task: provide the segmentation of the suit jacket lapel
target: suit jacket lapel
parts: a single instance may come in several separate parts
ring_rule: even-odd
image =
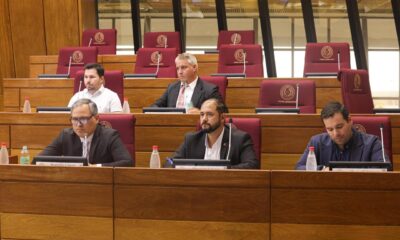
[[[222,140],[220,152],[220,159],[226,159],[229,157],[227,156],[229,145],[229,127],[228,129],[225,125],[224,132],[224,134]]]
[[[195,87],[191,100],[193,104],[194,107],[200,107],[200,100],[203,94],[203,85],[199,77]]]
[[[98,124],[95,130],[92,140],[90,144],[89,155],[89,161],[92,162],[94,161],[95,153],[99,143],[99,141],[101,129],[102,126],[99,124]]]
[[[170,106],[175,108],[176,104],[179,94],[181,83],[180,81],[177,81],[172,87],[170,101]]]

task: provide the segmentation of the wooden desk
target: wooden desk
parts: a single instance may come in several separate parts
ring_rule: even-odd
[[[270,204],[269,203],[269,172],[263,171],[207,171],[163,169],[159,170],[147,169],[115,169],[114,181],[115,221],[115,239],[121,240],[130,239],[135,235],[144,240],[157,239],[191,239],[195,240],[216,239],[237,240],[241,239],[262,240],[269,239]]]
[[[134,73],[134,71],[136,60],[136,55],[98,55],[98,63],[102,64],[105,69],[110,70],[121,70],[125,73]],[[52,74],[56,73],[58,60],[58,55],[44,55],[42,56],[30,56],[29,60],[30,62],[30,77],[34,78],[43,73],[48,74]],[[195,54],[198,61],[199,69],[199,74],[204,75],[208,75],[213,73],[217,73],[218,54]]]
[[[106,240],[113,239],[113,170],[109,168],[67,168],[8,165],[0,165],[0,199],[1,219],[1,239],[91,239],[95,240],[102,239]]]
[[[4,107],[4,111],[20,111],[23,105],[25,96],[30,96],[30,99],[32,107],[41,106],[66,106],[73,94],[73,82],[71,79],[67,80],[40,80],[36,78],[18,78],[14,79],[3,79]],[[175,81],[175,79],[124,79],[124,95],[128,97],[132,112],[140,112],[143,107],[149,106],[159,98],[171,82]],[[231,113],[254,113],[254,108],[258,105],[259,97],[259,88],[263,78],[251,78],[249,79],[229,79],[226,95],[226,102]],[[334,100],[341,101],[341,91],[339,82],[333,78],[312,78],[316,82],[317,104],[317,108],[320,109],[328,102]],[[266,78],[269,80],[274,78]],[[296,80],[296,78],[291,79]]]
[[[308,240],[349,239],[356,240],[373,239],[388,240],[397,239],[400,232],[400,173],[361,173],[270,171],[153,169],[127,168],[53,167],[23,166],[2,165],[0,169],[0,227],[2,239],[88,239],[121,240],[130,239],[153,240],[184,240],[188,239],[245,240]]]
[[[271,169],[276,170],[293,169],[295,164],[303,152],[311,136],[320,133],[324,131],[319,115],[255,115],[233,114],[232,117],[256,117],[261,119],[261,151],[262,155],[261,164],[262,169]],[[135,114],[136,120],[135,136],[136,158],[136,166],[148,168],[152,145],[158,145],[161,153],[161,159],[171,155],[178,147],[182,143],[185,133],[195,131],[195,127],[199,119],[198,115],[171,115]],[[0,140],[7,142],[7,146],[11,146],[11,155],[18,155],[23,145],[27,145],[30,150],[32,156],[47,146],[59,133],[62,128],[70,127],[69,114],[44,114],[0,113]],[[392,135],[392,148],[394,156],[394,165],[395,169],[400,169],[400,115],[391,115]]]
[[[271,239],[302,240],[319,239],[317,240],[340,239],[362,240],[367,239],[398,239],[400,232],[400,208],[399,204],[400,198],[400,173],[354,173],[320,172],[309,173],[301,172],[282,172],[272,171],[271,176]]]

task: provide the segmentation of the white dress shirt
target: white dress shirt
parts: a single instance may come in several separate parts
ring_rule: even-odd
[[[87,91],[86,87],[83,91],[78,92],[71,98],[69,102],[68,107],[71,107],[77,100],[85,98],[89,99],[96,103],[98,110],[99,113],[117,112],[121,112],[122,110],[122,106],[119,98],[117,94],[109,89],[104,87],[103,85],[102,85],[99,90],[92,94]]]
[[[224,132],[224,127],[220,135],[216,141],[211,148],[209,147],[208,140],[208,135],[206,135],[205,142],[205,146],[206,148],[204,158],[206,160],[220,160],[220,153],[222,141],[223,136]]]
[[[198,80],[198,76],[195,80],[188,85],[186,87],[184,94],[184,105],[186,108],[192,104],[191,101],[194,90]],[[181,83],[181,85],[183,84],[185,83]]]

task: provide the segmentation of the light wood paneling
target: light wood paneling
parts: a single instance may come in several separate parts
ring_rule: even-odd
[[[113,220],[110,218],[90,217],[68,216],[53,215],[25,214],[1,213],[1,233],[2,239],[33,239],[52,240],[56,239],[61,240],[77,239],[88,240],[108,240],[113,239]]]
[[[44,12],[44,20],[46,32],[46,39],[47,55],[58,54],[59,48],[69,46],[79,46],[80,40],[79,24],[78,5],[78,0],[65,0],[61,1],[47,0],[43,0]]]
[[[46,47],[45,32],[43,16],[44,13],[43,8],[43,0],[8,0],[10,5],[10,14],[13,48],[15,59],[16,73],[16,77],[25,77],[29,75],[29,56],[34,55],[41,55],[46,54]]]
[[[388,240],[397,239],[400,234],[400,226],[378,226],[356,225],[340,225],[304,224],[271,224],[271,240],[278,240],[282,239],[289,240],[310,240],[314,239],[323,240],[339,239],[344,240],[360,240],[371,239]]]
[[[245,239],[258,240],[265,240],[269,239],[269,224],[261,223],[249,223],[227,222],[193,221],[181,221],[159,220],[148,220],[118,219],[115,220],[115,240],[125,240],[129,239],[148,240],[158,239],[169,240],[182,240],[186,239],[197,240],[211,239],[228,240],[241,240]]]
[[[78,10],[79,20],[79,34],[80,32],[79,44],[81,45],[82,38],[82,34],[85,29],[94,28],[96,28],[96,22],[98,21],[96,18],[96,0],[78,0],[79,12]]]

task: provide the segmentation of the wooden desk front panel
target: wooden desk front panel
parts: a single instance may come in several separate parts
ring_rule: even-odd
[[[1,235],[2,239],[113,239],[113,201],[112,194],[113,172],[111,168],[100,168],[96,169],[80,168],[13,166],[0,166],[0,189]]]
[[[72,79],[66,80],[40,80],[36,78],[28,79],[6,79],[3,81],[4,89],[4,106],[6,111],[18,111],[22,108],[25,96],[30,96],[32,107],[41,106],[66,106],[73,94],[73,83]],[[169,84],[175,81],[175,79],[124,79],[124,95],[128,98],[132,112],[141,112],[143,107],[148,107],[163,94]],[[226,102],[231,113],[254,113],[254,108],[258,106],[259,98],[259,89],[262,79],[258,78],[251,78],[249,79],[229,79],[228,87],[226,93]],[[334,79],[321,79],[315,78],[317,95],[317,109],[322,108],[328,101],[335,100],[341,101],[340,84]],[[299,80],[295,78],[291,80]]]
[[[344,173],[322,172],[307,173],[301,172],[273,172],[271,174],[271,239],[303,240],[308,239],[368,239],[372,236],[376,239],[397,239],[400,232],[400,207],[398,203],[400,199],[400,176],[396,173],[381,174],[377,173]]]
[[[233,114],[232,117],[255,117],[261,119],[261,150],[262,156],[261,163],[262,169],[292,169],[303,152],[310,137],[324,131],[319,115],[251,115]],[[145,167],[149,166],[149,161],[151,150],[153,145],[159,145],[162,160],[171,155],[179,146],[183,141],[185,133],[195,130],[200,117],[196,115],[135,114],[136,120],[135,138],[136,142],[136,166]],[[44,114],[0,113],[0,135],[5,138],[9,137],[10,144],[13,154],[18,155],[23,145],[27,145],[31,150],[36,151],[42,150],[46,146],[56,137],[63,128],[70,126],[69,118],[69,114]],[[396,170],[400,164],[400,140],[398,136],[400,135],[400,116],[396,115],[391,115],[392,123],[392,146],[394,157],[394,166]]]
[[[132,171],[128,169],[115,169],[115,188],[114,192],[115,210],[115,239],[132,239],[132,236],[139,236],[133,239],[189,239],[218,239],[269,239],[269,173],[257,171],[206,171],[161,169],[163,170],[139,169]]]

